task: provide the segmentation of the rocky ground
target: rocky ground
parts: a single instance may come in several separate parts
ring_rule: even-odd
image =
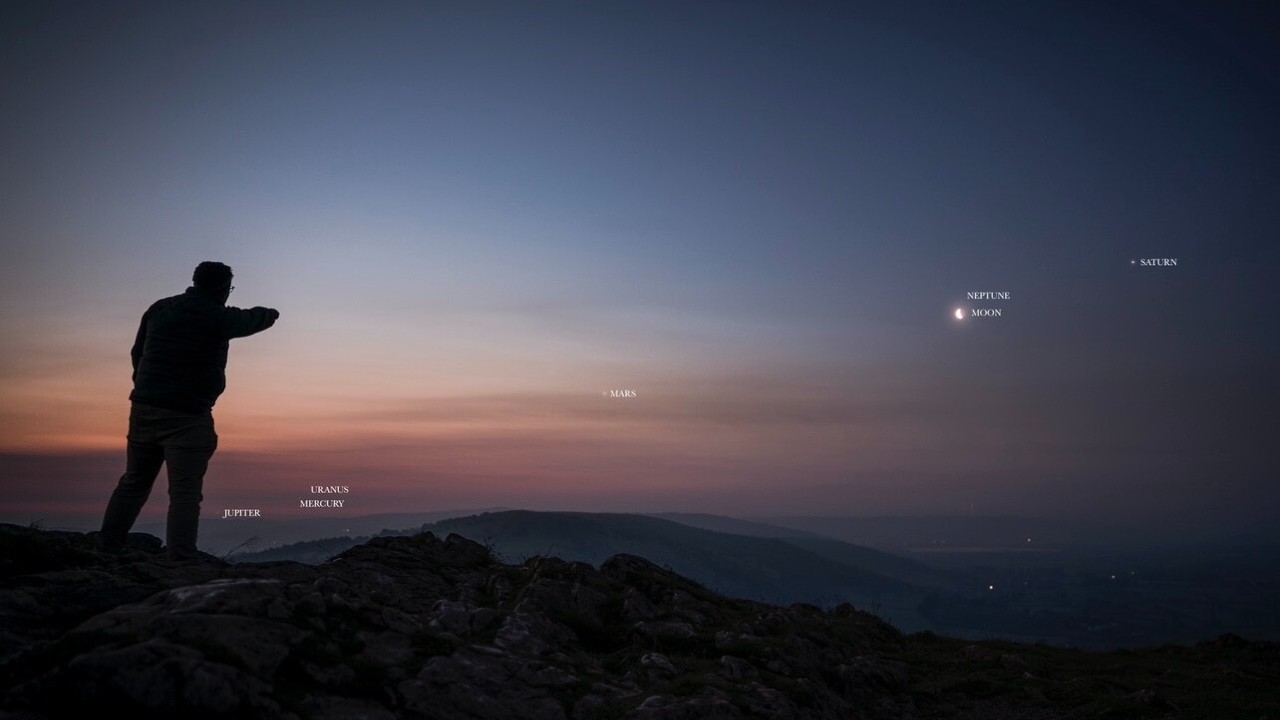
[[[154,537],[133,534],[128,550],[117,556],[98,553],[90,536],[0,524],[0,719],[66,718],[111,707],[138,718],[527,718],[533,720],[760,718],[1280,718],[1280,648],[1229,636],[1198,645],[1103,654],[996,642],[975,644],[927,635],[905,636],[875,617],[845,605],[826,612],[811,606],[778,607],[726,598],[636,556],[616,555],[599,568],[543,557],[512,566],[498,562],[486,548],[455,535],[376,538],[316,567],[294,563],[226,564],[216,559],[168,561]]]

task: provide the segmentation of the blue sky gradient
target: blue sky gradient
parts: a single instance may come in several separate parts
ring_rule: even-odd
[[[1276,500],[1276,461],[1263,453],[1274,423],[1280,164],[1280,52],[1262,30],[1277,12],[1261,4],[1127,3],[265,3],[6,3],[0,21],[0,259],[9,271],[0,288],[0,466],[39,495],[2,516],[93,507],[121,469],[130,344],[141,312],[156,298],[181,292],[199,260],[222,260],[237,270],[234,304],[280,308],[279,326],[235,345],[218,415],[227,462],[259,463],[242,486],[210,470],[210,503],[285,505],[296,490],[277,467],[336,482],[360,473],[365,509],[472,502],[549,508],[904,513],[957,510],[1136,517],[1144,522],[1261,520]],[[1001,319],[956,323],[951,314],[970,290],[1011,291]],[[100,458],[101,488],[70,490],[57,478],[86,452]],[[600,405],[608,388],[635,388],[637,403]],[[1134,268],[1130,259],[1176,256],[1176,269]],[[319,448],[344,450],[349,466],[319,458]]]

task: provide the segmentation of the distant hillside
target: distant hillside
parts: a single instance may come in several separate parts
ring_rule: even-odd
[[[955,515],[955,516],[772,516],[753,518],[755,522],[784,528],[796,533],[816,534],[856,544],[899,551],[911,549],[970,547],[1025,548],[1029,537],[1034,547],[1047,547],[1095,542],[1102,534],[1115,535],[1104,528],[1041,518]]]
[[[890,604],[908,607],[918,602],[919,591],[907,583],[864,568],[828,559],[783,540],[721,533],[654,517],[630,514],[510,511],[441,520],[422,527],[440,536],[455,533],[486,545],[509,561],[518,562],[537,555],[584,561],[596,565],[616,554],[637,554],[727,595],[771,602],[808,602],[828,606],[844,600],[862,606]]]
[[[543,513],[528,511],[503,511],[430,523],[422,526],[435,532],[456,532],[479,542],[489,542],[496,551],[512,560],[545,554],[594,563],[623,550],[634,553],[656,551],[662,554],[663,563],[713,585],[718,582],[737,589],[743,597],[772,598],[779,601],[830,599],[836,582],[854,586],[852,594],[884,603],[885,579],[908,585],[928,587],[946,584],[953,576],[904,558],[812,534],[721,516],[671,513],[661,517],[623,514]],[[367,540],[368,536],[339,536],[300,542],[266,550],[235,553],[229,558],[237,563],[289,560],[315,565]],[[760,539],[779,539],[803,551],[799,553],[773,543],[760,543]],[[779,564],[793,570],[784,579]],[[846,567],[833,568],[825,559]],[[744,531],[735,534],[715,528]],[[707,530],[693,533],[688,528]],[[868,571],[882,577],[864,575]],[[656,517],[660,522],[645,522]]]
[[[820,534],[783,526],[719,515],[700,513],[647,513],[646,515],[676,522],[717,532],[757,537],[778,538],[805,537],[825,537]]]
[[[357,515],[349,515],[328,513],[300,517],[220,518],[205,519],[200,526],[200,549],[219,556],[232,552],[247,552],[277,549],[285,545],[325,538],[348,536],[374,536],[385,530],[397,531],[418,528],[423,524],[454,516],[467,515],[506,508],[476,508],[472,509]],[[166,525],[162,522],[140,522],[133,530],[164,537]]]
[[[871,571],[909,584],[925,586],[942,586],[960,581],[955,574],[939,570],[891,553],[853,544],[822,535],[801,530],[742,519],[706,514],[664,513],[651,516],[717,532],[749,536],[781,539],[815,554],[848,566]]]
[[[964,582],[965,578],[958,573],[941,570],[886,552],[829,538],[819,537],[793,537],[783,540],[800,548],[844,565],[863,568],[909,584],[926,587],[942,587]]]

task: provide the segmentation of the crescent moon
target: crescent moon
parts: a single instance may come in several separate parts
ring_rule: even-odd
[[[959,320],[963,320],[964,316],[963,309],[957,308],[954,312],[955,318]]]

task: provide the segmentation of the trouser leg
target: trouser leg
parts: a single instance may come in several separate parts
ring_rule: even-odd
[[[167,438],[165,444],[165,458],[168,469],[170,499],[166,531],[169,554],[184,555],[196,552],[203,480],[210,459],[216,449],[217,437],[210,417],[190,422]]]
[[[123,544],[129,531],[133,526],[150,493],[161,466],[165,459],[164,448],[142,437],[131,427],[128,445],[126,469],[112,494],[105,511],[101,531],[102,542],[108,546],[118,546]]]

